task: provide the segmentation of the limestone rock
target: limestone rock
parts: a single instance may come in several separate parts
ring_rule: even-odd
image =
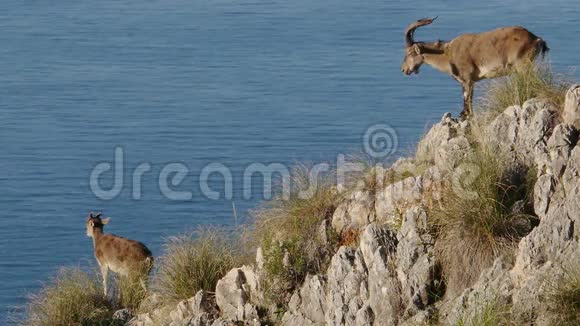
[[[237,326],[241,323],[237,322],[234,322],[234,321],[222,318],[218,318],[210,325],[213,326]]]
[[[540,219],[545,218],[550,202],[552,196],[555,190],[556,180],[553,175],[549,174],[539,176],[537,181],[534,187],[534,209],[536,213]]]
[[[398,224],[406,209],[422,201],[423,185],[423,179],[422,175],[417,177],[410,177],[398,182],[388,185],[376,193],[375,206],[376,221],[382,224],[386,223],[391,224]]]
[[[432,286],[434,282],[436,267],[433,248],[434,240],[429,233],[427,222],[427,214],[421,207],[414,207],[407,211],[400,230],[397,234],[398,243],[396,252],[397,264],[397,275],[401,285],[401,292],[403,303],[409,310],[405,315],[411,315],[418,310],[424,309],[430,302],[429,295],[432,291]]]
[[[369,224],[375,220],[374,205],[375,196],[372,192],[363,190],[356,190],[341,204],[336,209],[333,215],[332,222],[332,227],[339,233],[348,228],[359,228]]]
[[[116,322],[124,323],[128,323],[134,316],[131,310],[129,309],[122,309],[114,312],[112,319]]]
[[[435,156],[437,151],[443,146],[444,146],[452,139],[458,136],[464,136],[469,127],[467,122],[460,122],[456,119],[452,118],[450,113],[445,113],[440,122],[434,125],[420,142],[417,147],[416,157],[420,161],[428,161]]]
[[[519,129],[519,119],[522,109],[518,104],[507,108],[492,121],[489,125],[485,127],[484,136],[494,145],[505,152],[510,152],[515,150]]]
[[[388,228],[382,228],[375,225],[370,225],[365,229],[360,241],[360,249],[368,275],[368,305],[373,310],[375,324],[384,325],[392,325],[396,324],[400,311],[401,303],[399,282],[396,276],[394,256],[397,244],[396,234]]]
[[[356,311],[349,311],[349,304],[355,300],[361,295],[361,288],[365,292],[366,288],[364,264],[361,257],[352,248],[346,247],[341,247],[331,260],[331,264],[327,272],[328,286],[326,293],[326,302],[327,308],[325,312],[325,323],[335,325],[347,324],[351,325],[356,318]]]
[[[326,282],[321,276],[316,276],[308,275],[303,286],[293,294],[289,303],[288,310],[283,316],[281,324],[284,325],[324,325],[326,306],[325,288]]]
[[[544,153],[538,153],[536,161],[540,173],[549,173],[559,178],[562,174],[569,158],[571,151],[577,143],[578,137],[578,131],[572,125],[562,124],[558,124],[554,129],[553,133],[547,143],[546,152],[545,150],[546,155],[541,155]]]
[[[510,156],[516,161],[525,163],[534,162],[535,155],[546,152],[546,145],[553,129],[555,108],[548,104],[547,102],[535,99],[532,99],[525,102],[523,106],[513,106],[508,108],[486,127],[484,132],[486,136],[495,147],[500,151]]]
[[[542,218],[539,225],[527,236],[522,239],[519,245],[515,269],[521,273],[538,268],[547,262],[561,259],[568,248],[578,248],[578,244],[580,217],[580,147],[576,145],[571,152],[564,171],[562,177],[557,179],[549,175],[540,176],[535,189],[539,193],[535,193],[535,197],[538,202],[536,209]],[[580,258],[580,253],[575,257]]]
[[[564,122],[568,124],[574,125],[576,128],[580,128],[580,85],[576,84],[570,87],[566,94],[565,107],[562,116]]]
[[[445,303],[441,308],[441,313],[440,318],[446,321],[446,324],[456,324],[458,320],[465,316],[468,319],[483,307],[488,304],[492,304],[507,305],[510,300],[513,288],[514,287],[510,276],[509,270],[510,266],[505,263],[502,258],[498,258],[490,268],[482,273],[479,280],[471,287],[465,290],[457,297]]]
[[[252,299],[257,300],[259,295],[259,291],[260,285],[258,277],[252,267],[246,266],[239,268],[235,268],[229,271],[226,276],[219,280],[217,284],[215,294],[216,302],[221,312],[223,318],[234,320],[249,320],[258,319],[257,309],[252,306]],[[255,298],[251,298],[254,294]]]
[[[434,154],[434,164],[440,168],[446,171],[451,171],[458,166],[460,162],[464,160],[471,152],[471,148],[468,139],[464,136],[459,136],[449,139],[448,141],[442,144],[436,150]]]
[[[165,309],[157,309],[150,313],[139,315],[132,319],[128,324],[135,326],[150,326],[163,325],[176,326],[180,325],[203,326],[209,326],[217,318],[218,310],[210,296],[207,292],[201,290],[192,298],[179,302],[175,308],[171,310]]]

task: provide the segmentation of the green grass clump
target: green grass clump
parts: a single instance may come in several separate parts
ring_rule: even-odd
[[[34,326],[77,325],[111,325],[110,318],[113,312],[111,305],[103,294],[100,278],[96,275],[86,273],[77,268],[61,269],[51,282],[43,287],[39,292],[30,296],[26,310],[26,317],[21,325]]]
[[[476,281],[482,270],[490,266],[497,257],[503,254],[511,254],[519,239],[530,231],[536,218],[531,215],[530,195],[534,182],[529,180],[534,175],[524,168],[517,167],[481,143],[476,146],[473,155],[466,159],[449,179],[453,180],[442,191],[441,201],[431,208],[430,223],[437,239],[435,247],[436,254],[441,263],[446,284],[446,294],[456,295]]]
[[[281,305],[285,304],[292,289],[303,281],[307,273],[313,273],[320,272],[328,263],[330,256],[338,242],[338,236],[332,232],[332,228],[328,227],[325,235],[320,232],[322,222],[330,220],[341,196],[336,190],[330,177],[309,180],[308,169],[302,167],[294,170],[292,175],[293,185],[289,198],[279,197],[270,202],[264,207],[254,212],[255,222],[254,236],[263,250],[264,260],[264,268],[267,275],[264,286],[266,295],[273,303]],[[307,189],[312,190],[306,195],[299,191]],[[316,182],[311,185],[309,181]]]
[[[159,260],[159,268],[152,281],[152,290],[160,299],[159,305],[164,306],[172,305],[179,301],[193,297],[200,290],[213,292],[218,281],[231,269],[237,266],[239,262],[237,250],[232,242],[224,232],[216,229],[203,229],[193,233],[169,238],[165,246],[165,253]]]
[[[455,324],[458,326],[491,326],[514,325],[512,321],[509,305],[502,304],[494,300],[492,301],[486,302],[479,306],[471,308],[470,313],[465,313]]]
[[[561,325],[565,326],[580,325],[580,264],[564,269],[564,275],[556,280],[550,287],[547,292],[548,292],[547,299],[550,312],[551,320],[554,325]]]
[[[495,79],[488,81],[482,97],[478,103],[483,112],[490,114],[494,116],[502,112],[508,107],[514,105],[522,105],[527,100],[533,98],[537,98],[545,100],[552,104],[557,108],[562,110],[564,105],[566,92],[571,83],[563,76],[555,74],[551,69],[550,65],[546,63],[540,63],[538,64],[531,64],[518,71],[517,70],[505,78]]]

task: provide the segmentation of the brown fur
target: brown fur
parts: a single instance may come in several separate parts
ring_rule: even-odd
[[[109,270],[126,277],[137,275],[137,276],[146,278],[153,265],[153,258],[151,252],[143,243],[110,234],[103,234],[103,227],[108,223],[109,219],[101,219],[99,214],[95,216],[91,213],[86,221],[87,235],[92,238],[95,252],[95,256],[101,270],[105,295],[107,295],[107,276]]]
[[[428,64],[442,72],[450,75],[462,85],[463,91],[464,106],[462,116],[472,115],[472,102],[474,83],[483,79],[494,78],[507,75],[514,69],[521,69],[533,61],[540,54],[544,54],[548,49],[546,43],[540,38],[522,27],[505,27],[486,32],[475,34],[463,34],[450,41],[420,42],[414,42],[413,37],[414,31],[419,27],[432,23],[435,18],[420,20],[409,25],[405,32],[406,45],[404,61],[402,65],[402,72],[408,75],[419,72],[419,67],[424,63]]]

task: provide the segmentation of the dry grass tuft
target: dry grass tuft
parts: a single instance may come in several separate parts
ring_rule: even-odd
[[[27,315],[22,325],[33,326],[74,325],[110,325],[110,318],[112,314],[112,307],[103,293],[98,276],[86,273],[77,268],[61,269],[51,282],[42,288],[38,293],[31,296],[26,309]]]
[[[372,194],[376,194],[384,185],[382,181],[382,176],[376,167],[370,166],[372,165],[367,165],[365,169],[358,179],[358,183],[350,187],[350,189],[355,190],[355,189],[371,193]]]
[[[515,105],[522,105],[527,99],[536,98],[546,100],[562,111],[564,104],[566,92],[571,83],[565,76],[555,74],[548,63],[539,63],[530,65],[521,71],[516,71],[504,78],[489,80],[482,96],[479,100],[478,105],[483,112],[492,116],[496,116],[510,106]]]
[[[237,266],[238,262],[237,250],[232,242],[224,232],[216,229],[201,229],[192,233],[169,238],[165,246],[165,254],[159,260],[159,268],[152,280],[152,290],[160,299],[159,304],[163,306],[172,305],[179,301],[193,297],[200,289],[213,293],[218,280],[224,276],[231,269]]]
[[[310,184],[308,169],[303,166],[295,169],[292,173],[292,183],[293,187],[289,198],[285,199],[280,197],[273,200],[260,209],[254,212],[255,224],[254,236],[258,241],[263,250],[264,258],[264,267],[267,274],[267,279],[264,285],[268,299],[276,304],[283,305],[287,302],[289,293],[294,287],[302,282],[307,273],[315,273],[321,271],[326,265],[338,241],[338,237],[330,227],[323,228],[323,222],[329,222],[341,196],[334,187],[332,176],[319,177],[315,184]],[[310,189],[309,193],[300,193],[305,189]]]
[[[490,266],[496,257],[506,253],[510,254],[518,240],[530,231],[535,218],[531,215],[530,194],[529,188],[534,182],[526,179],[533,178],[533,174],[528,174],[526,170],[520,170],[483,145],[476,147],[473,156],[462,163],[463,171],[469,172],[460,174],[456,171],[454,181],[447,185],[443,191],[440,203],[432,208],[430,221],[437,238],[435,247],[437,256],[441,263],[446,284],[446,294],[455,295],[472,284],[479,276],[482,270]]]
[[[491,326],[514,325],[510,311],[510,306],[501,303],[493,299],[492,301],[486,302],[477,307],[472,307],[468,314],[467,311],[456,323],[457,326]]]
[[[561,325],[565,326],[580,325],[580,264],[576,264],[575,266],[566,268],[564,270],[564,275],[555,281],[548,290],[547,300],[551,318],[551,322],[555,325]]]
[[[136,274],[130,277],[126,277],[115,275],[117,285],[117,289],[120,299],[117,304],[121,307],[130,309],[134,311],[139,311],[140,306],[142,301],[146,298],[147,294],[147,290],[143,286],[147,280],[147,278],[142,277],[143,274]]]

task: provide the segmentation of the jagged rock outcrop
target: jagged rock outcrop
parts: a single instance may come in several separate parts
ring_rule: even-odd
[[[225,277],[218,281],[215,294],[216,302],[221,312],[222,317],[229,320],[240,321],[247,321],[259,324],[259,318],[257,308],[251,303],[258,300],[260,284],[257,276],[252,267],[244,266],[241,268],[236,268],[227,273]]]
[[[332,221],[332,227],[339,232],[351,228],[359,228],[365,225],[368,225],[376,220],[375,207],[374,208],[375,195],[372,191],[366,190],[354,190],[346,199],[342,204],[338,206],[334,213]]]
[[[360,187],[354,190],[335,211],[332,220],[332,226],[339,233],[347,229],[356,229],[363,228],[371,223],[399,225],[407,209],[415,205],[422,204],[429,206],[432,200],[439,198],[438,192],[443,181],[442,176],[457,167],[458,163],[470,153],[470,146],[467,136],[469,125],[466,121],[460,122],[447,112],[438,124],[434,125],[418,146],[416,159],[402,158],[396,161],[390,168],[386,169],[379,166],[374,168],[374,172],[376,179],[376,189],[371,190]]]
[[[526,101],[522,107],[516,105],[508,108],[485,128],[485,134],[492,144],[496,146],[498,150],[504,153],[509,153],[514,160],[523,164],[530,165],[534,163],[536,157],[542,157],[546,152],[547,142],[553,128],[555,119],[556,109],[544,101],[533,99]]]
[[[241,324],[248,325],[260,325],[260,318],[257,307],[254,303],[262,300],[259,277],[255,269],[250,266],[231,269],[223,278],[218,281],[214,296],[202,290],[190,299],[179,302],[174,309],[160,308],[148,313],[139,315],[130,321],[128,325],[137,326],[156,326],[160,325],[179,326],[185,325],[192,326],[204,326],[237,325]]]
[[[580,102],[580,87],[574,86],[567,94],[566,108],[561,119],[557,110],[544,101],[530,100],[519,106],[509,107],[481,129],[496,151],[506,154],[517,165],[537,170],[537,179],[533,187],[533,211],[538,218],[537,225],[526,235],[522,237],[512,255],[499,256],[491,266],[482,272],[476,282],[454,297],[444,295],[444,288],[434,248],[436,240],[429,230],[429,208],[440,198],[442,185],[450,180],[459,163],[473,151],[468,135],[474,126],[455,120],[448,113],[427,134],[419,144],[416,159],[401,159],[389,169],[379,168],[375,171],[382,179],[397,174],[392,183],[377,183],[376,189],[357,188],[335,210],[329,225],[321,225],[321,234],[327,235],[326,227],[331,227],[339,233],[349,229],[361,230],[358,244],[341,247],[333,254],[327,269],[317,275],[308,275],[303,282],[292,294],[285,312],[277,322],[283,325],[415,325],[434,321],[436,315],[440,324],[454,324],[459,318],[473,315],[482,302],[494,302],[510,309],[512,314],[537,325],[549,325],[546,307],[543,301],[547,282],[562,274],[565,264],[580,263],[580,152],[578,122]],[[259,312],[267,308],[260,286],[264,259],[259,248],[256,267],[245,266],[231,270],[218,284],[215,293],[215,302],[208,300],[204,291],[181,303],[169,314],[168,325],[207,325],[258,324],[265,318]],[[133,318],[132,325],[151,325],[152,313]]]
[[[208,293],[202,290],[198,292],[195,296],[189,299],[179,302],[173,310],[160,308],[153,311],[154,312],[139,315],[129,321],[127,325],[134,326],[154,326],[159,325],[180,326],[184,325],[193,326],[208,326],[213,324],[218,317],[218,311],[215,306],[213,299]]]
[[[441,309],[448,320],[457,320],[462,313],[473,313],[469,308],[486,301],[496,300],[501,304],[509,303],[513,314],[538,325],[546,325],[550,323],[546,316],[545,287],[560,275],[564,266],[580,262],[579,232],[580,212],[580,148],[577,144],[579,131],[569,124],[559,124],[554,126],[554,109],[539,101],[527,101],[523,108],[515,107],[509,108],[490,125],[489,132],[494,130],[499,139],[507,139],[508,143],[498,143],[498,148],[512,153],[514,158],[534,164],[538,167],[538,178],[534,187],[534,211],[540,219],[539,225],[526,236],[522,238],[516,251],[514,264],[507,264],[500,257],[493,266],[481,275],[479,281]]]
[[[566,100],[564,110],[562,114],[563,122],[575,126],[576,128],[580,128],[580,85],[576,84],[571,86],[566,94]]]
[[[329,268],[324,276],[309,276],[304,284],[292,297],[288,311],[282,319],[282,325],[396,325],[399,321],[400,316],[409,316],[426,307],[430,302],[429,293],[432,289],[434,281],[435,262],[433,256],[433,241],[427,231],[426,212],[417,205],[407,210],[398,233],[387,226],[381,226],[375,223],[366,226],[361,236],[358,248],[341,247],[333,257]]]
[[[416,158],[420,161],[429,161],[442,170],[447,171],[451,171],[462,158],[465,155],[469,152],[470,145],[466,135],[470,129],[468,121],[461,122],[456,119],[452,118],[450,113],[446,113],[438,124],[434,125],[426,135],[419,143],[417,147]]]

